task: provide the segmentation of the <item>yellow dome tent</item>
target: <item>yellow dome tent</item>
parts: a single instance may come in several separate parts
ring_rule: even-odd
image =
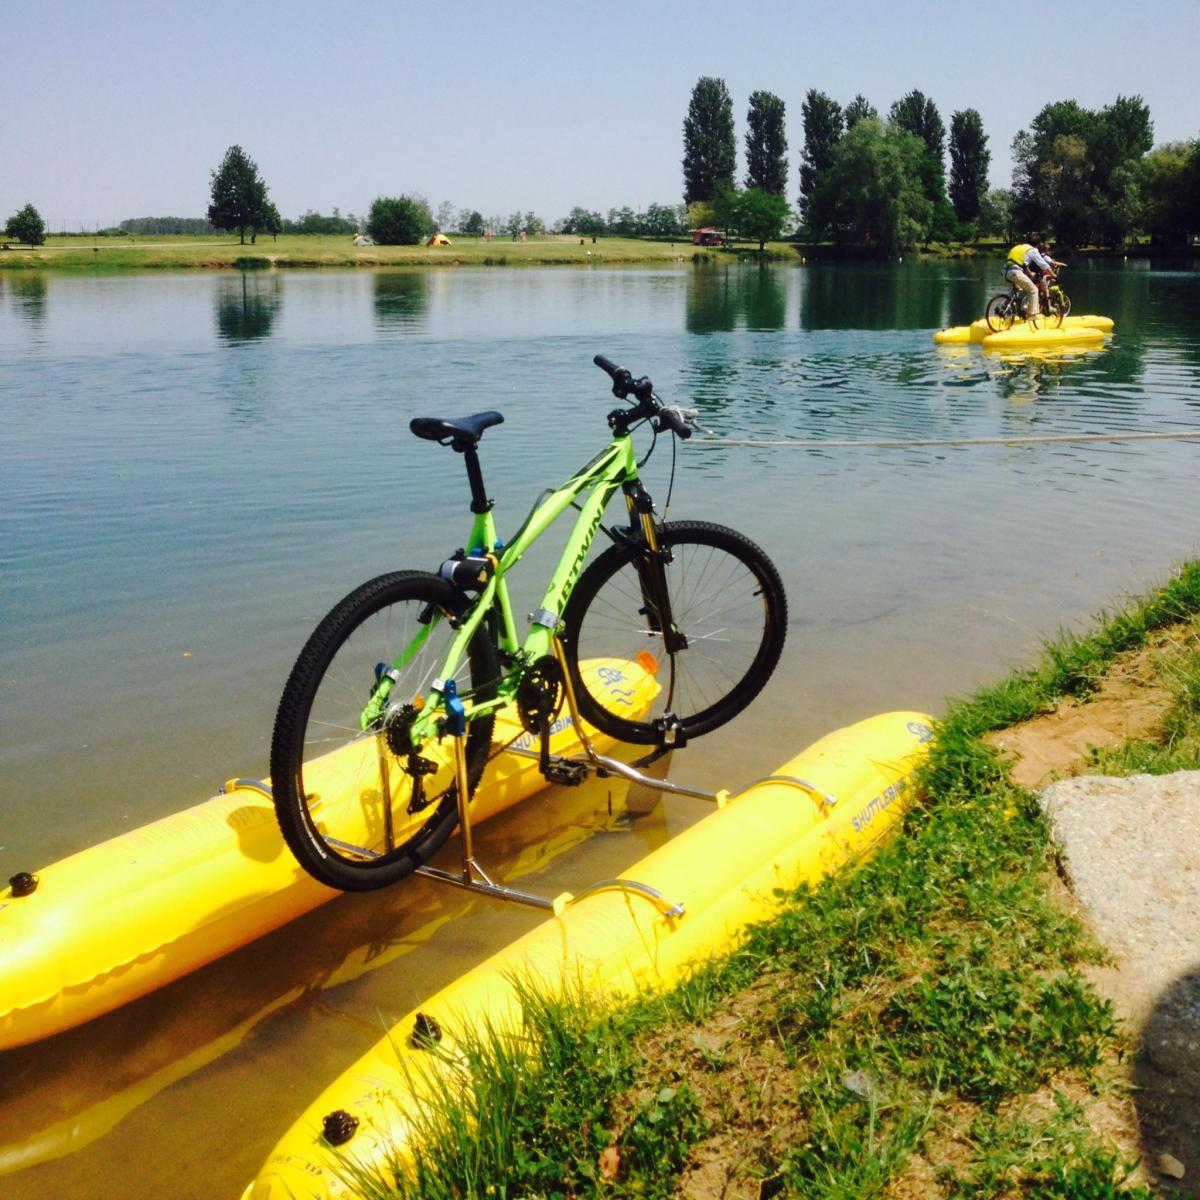
[[[443,233],[437,232],[428,239],[427,246],[434,246],[451,245],[450,240]]]

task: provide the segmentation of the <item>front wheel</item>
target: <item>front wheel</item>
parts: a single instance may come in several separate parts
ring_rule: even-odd
[[[272,740],[271,779],[276,816],[286,843],[305,870],[325,885],[345,891],[369,891],[402,879],[426,861],[450,835],[458,818],[452,737],[413,747],[410,730],[434,679],[443,671],[457,620],[469,605],[465,597],[436,576],[420,572],[398,572],[371,580],[347,596],[321,622],[298,657],[279,703]],[[471,641],[454,679],[465,704],[494,696],[498,673],[495,650],[482,623]],[[494,721],[490,715],[468,723],[465,749],[470,787],[473,791],[485,767]],[[373,696],[380,696],[382,679],[388,695],[368,711]]]
[[[677,522],[659,527],[662,579],[656,580],[641,542],[612,545],[583,573],[565,609],[563,635],[572,683],[582,716],[602,731],[622,741],[643,745],[660,741],[664,719],[669,713],[685,736],[697,736],[715,729],[742,711],[763,689],[779,660],[786,634],[787,602],[777,570],[758,545],[729,528],[702,522]],[[613,684],[612,673],[632,662],[655,675],[659,689],[647,710],[632,718],[633,696]],[[580,660],[612,660],[609,670],[580,672]]]
[[[1062,326],[1071,309],[1071,302],[1069,298],[1061,288],[1054,287],[1049,290],[1048,304],[1056,326]]]
[[[985,319],[989,329],[993,332],[1000,332],[1011,328],[1014,322],[1014,316],[1012,299],[1009,293],[1001,293],[990,298],[985,309]]]

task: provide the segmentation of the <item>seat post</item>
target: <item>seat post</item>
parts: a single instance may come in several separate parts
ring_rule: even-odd
[[[456,444],[454,448],[464,455],[472,497],[471,508],[472,513],[478,514],[490,511],[495,503],[487,498],[477,451],[475,444],[467,443],[462,445]]]

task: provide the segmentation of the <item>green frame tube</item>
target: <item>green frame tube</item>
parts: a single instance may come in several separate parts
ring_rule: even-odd
[[[529,663],[551,652],[557,624],[579,577],[609,502],[621,486],[639,479],[631,435],[616,436],[608,446],[536,507],[511,543],[502,547],[498,540],[495,522],[491,510],[475,515],[469,543],[470,552],[498,555],[496,570],[461,623],[427,703],[412,728],[414,744],[436,735],[443,698],[442,681],[451,678],[464,658],[469,643],[486,615],[494,609],[500,614],[499,648]],[[505,577],[527,550],[572,504],[588,492],[543,597],[537,615],[546,619],[534,622],[523,642],[518,638]],[[481,715],[510,701],[517,682],[512,671],[502,679],[495,699],[467,708],[470,715]],[[363,715],[380,713],[392,686],[390,679],[378,687]],[[399,670],[428,636],[433,623],[392,664]]]

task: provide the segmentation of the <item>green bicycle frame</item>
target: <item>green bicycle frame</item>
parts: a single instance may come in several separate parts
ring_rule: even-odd
[[[526,664],[552,652],[553,640],[562,612],[580,575],[607,506],[618,489],[639,479],[632,438],[623,433],[536,507],[512,541],[506,546],[499,541],[491,509],[475,514],[467,553],[495,556],[495,570],[467,614],[461,620],[439,678],[433,682],[427,702],[411,729],[414,746],[438,733],[439,715],[446,707],[447,681],[452,680],[478,627],[490,611],[499,613],[498,648]],[[532,626],[523,643],[518,638],[505,576],[554,521],[572,504],[581,510],[544,594],[540,607],[532,616]],[[383,714],[394,680],[384,671],[360,717],[360,726],[364,731]],[[518,673],[509,672],[501,680],[495,698],[472,705],[469,720],[503,706],[513,697]],[[391,665],[398,674],[427,640],[440,617],[435,615]],[[652,520],[643,519],[643,529],[653,537]],[[634,505],[627,495],[632,519]]]

